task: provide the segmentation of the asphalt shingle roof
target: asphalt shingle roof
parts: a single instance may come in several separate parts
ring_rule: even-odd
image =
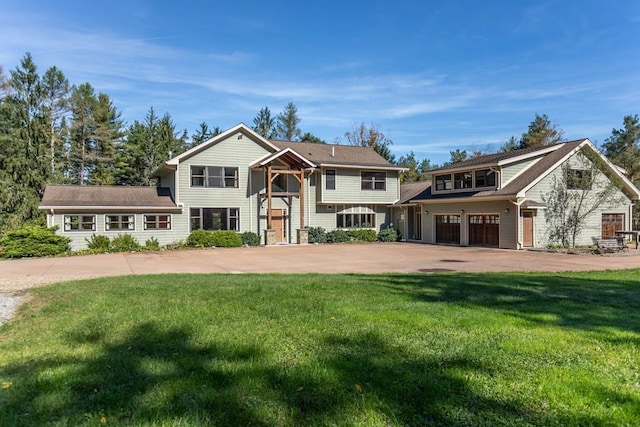
[[[281,150],[290,148],[302,156],[310,161],[320,165],[326,164],[345,165],[356,165],[378,167],[396,167],[373,150],[368,147],[343,145],[301,142],[279,141],[270,141]]]
[[[60,185],[46,185],[41,207],[56,208],[89,206],[96,207],[115,207],[124,206],[133,208],[140,207],[177,208],[169,188],[159,187],[100,186]]]

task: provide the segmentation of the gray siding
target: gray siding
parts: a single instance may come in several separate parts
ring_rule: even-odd
[[[184,215],[178,213],[162,212],[134,212],[130,211],[114,212],[97,212],[57,211],[54,215],[48,214],[48,222],[50,226],[59,226],[58,233],[71,239],[70,245],[72,250],[78,250],[87,249],[87,243],[86,239],[90,239],[93,234],[100,235],[105,235],[111,239],[122,234],[130,234],[137,240],[139,244],[144,245],[147,240],[153,237],[159,241],[160,245],[165,246],[186,238],[188,232],[181,228],[181,221],[177,220]],[[64,215],[94,215],[96,218],[96,231],[64,231]],[[105,229],[106,215],[135,215],[135,230],[108,231]],[[171,215],[172,224],[170,230],[144,230],[144,214],[159,215]]]
[[[468,245],[468,216],[474,214],[498,214],[500,217],[500,229],[499,248],[517,249],[517,215],[515,205],[507,201],[498,201],[496,202],[466,202],[441,204],[437,205],[433,204],[425,204],[421,205],[422,212],[422,241],[428,243],[436,243],[435,229],[436,225],[435,221],[435,217],[440,214],[461,215],[461,228],[460,233],[462,246]],[[424,214],[425,210],[428,210],[429,214]],[[505,212],[508,208],[509,212]],[[460,212],[464,209],[464,213]]]
[[[189,208],[193,207],[206,208],[239,208],[240,222],[240,231],[252,231],[260,234],[254,213],[258,208],[259,199],[257,195],[259,187],[264,185],[263,173],[250,170],[249,166],[271,152],[245,135],[239,139],[240,132],[219,142],[205,150],[181,162],[178,169],[179,203],[184,205],[183,215],[177,218],[185,232],[184,239],[189,233]],[[190,168],[192,166],[215,166],[238,167],[239,179],[238,188],[221,188],[191,187]],[[252,180],[251,187],[249,185],[250,175]],[[254,183],[254,179],[258,184]]]
[[[501,169],[501,187],[504,187],[509,181],[539,160],[539,157],[534,159],[530,159],[515,163],[504,166]]]
[[[576,245],[590,245],[594,244],[594,239],[601,237],[602,231],[602,213],[621,213],[625,214],[625,220],[629,225],[629,212],[631,201],[619,190],[615,190],[613,196],[619,203],[605,204],[601,206],[586,219],[585,225],[576,241]],[[527,198],[542,202],[544,197],[548,197],[553,187],[554,179],[560,180],[562,176],[562,167],[559,166],[526,193]],[[534,245],[538,247],[544,247],[550,245],[549,236],[549,227],[546,221],[547,210],[541,210],[534,218],[534,236],[535,240]],[[604,189],[610,181],[605,175],[599,172],[595,178],[593,188],[589,192],[586,199],[587,205],[593,205],[594,198],[596,194]],[[578,154],[574,154],[567,162],[572,167],[581,168],[590,166],[587,160],[582,157]],[[582,163],[586,160],[587,163]]]
[[[399,198],[399,179],[397,171],[382,171],[386,173],[386,188],[384,191],[380,190],[361,190],[361,169],[336,169],[336,190],[326,190],[324,182],[324,169],[321,175],[321,186],[317,189],[321,203],[333,204],[342,203],[360,203],[364,204],[368,203],[389,204],[396,202]],[[374,169],[362,169],[364,170],[377,171]]]

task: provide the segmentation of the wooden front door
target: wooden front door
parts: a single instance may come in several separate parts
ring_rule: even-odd
[[[483,215],[469,215],[469,245],[488,246],[499,246],[499,227],[500,223],[498,214]]]
[[[533,247],[533,212],[529,211],[525,211],[521,214],[523,215],[523,220],[522,224],[523,228],[523,247]]]
[[[613,214],[602,214],[602,238],[605,239],[618,237],[616,235],[616,231],[624,230],[624,221],[625,215],[621,213],[617,213]]]
[[[276,242],[282,242],[286,241],[286,222],[285,224],[286,214],[283,209],[272,209],[272,219],[271,217],[272,222],[271,226],[275,231],[276,238]]]
[[[460,215],[436,215],[436,243],[460,244]]]

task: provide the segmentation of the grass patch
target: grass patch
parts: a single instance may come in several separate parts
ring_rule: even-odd
[[[235,275],[171,275],[110,278],[65,283],[33,290],[33,298],[21,309],[19,318],[0,329],[0,425],[10,425],[236,425],[635,425],[640,418],[640,270],[613,272],[549,274]]]

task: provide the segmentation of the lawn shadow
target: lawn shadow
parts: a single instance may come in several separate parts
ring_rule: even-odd
[[[502,273],[486,273],[480,274],[456,273],[433,275],[390,275],[380,279],[371,276],[366,279],[370,283],[372,279],[384,287],[391,287],[393,292],[404,294],[419,301],[434,303],[448,303],[457,305],[482,307],[490,309],[534,323],[552,325],[602,333],[604,338],[619,341],[620,337],[612,336],[612,329],[627,335],[623,340],[630,340],[640,345],[640,281],[611,278],[604,272],[601,278],[591,278],[586,275],[570,275]]]
[[[323,338],[322,353],[315,354],[316,359],[295,365],[272,362],[262,348],[235,343],[200,346],[194,344],[194,334],[185,328],[174,328],[152,323],[145,323],[131,329],[126,338],[118,343],[102,343],[101,351],[93,356],[66,358],[53,357],[5,366],[0,371],[3,377],[15,378],[15,384],[4,392],[0,407],[1,424],[20,426],[48,424],[77,425],[98,425],[103,415],[108,424],[123,425],[328,425],[357,423],[357,416],[374,413],[386,424],[409,425],[461,425],[519,423],[538,425],[562,424],[561,420],[519,404],[478,395],[469,385],[463,374],[487,372],[489,368],[465,357],[437,358],[416,354],[389,343],[375,332],[345,335],[330,334]],[[69,334],[69,345],[94,345],[104,339],[95,335]],[[603,421],[584,416],[581,420],[586,424],[597,424]],[[63,368],[64,375],[54,374]]]

